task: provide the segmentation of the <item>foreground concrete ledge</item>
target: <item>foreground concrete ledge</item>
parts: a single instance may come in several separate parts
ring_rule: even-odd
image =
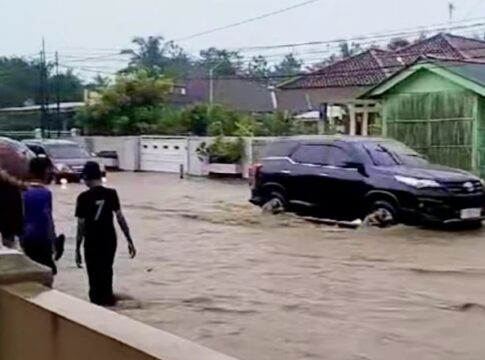
[[[53,276],[50,270],[32,261],[24,255],[16,250],[4,249],[0,249],[0,285],[28,282],[35,282],[51,288],[53,281]]]
[[[82,300],[78,299],[35,283],[23,283],[12,285],[0,286],[0,293],[19,299],[50,313],[50,317],[64,320],[82,327],[103,337],[108,338],[125,347],[132,349],[141,356],[135,358],[169,360],[237,360],[171,334],[139,322],[101,307],[95,306]],[[70,349],[75,353],[77,349]]]

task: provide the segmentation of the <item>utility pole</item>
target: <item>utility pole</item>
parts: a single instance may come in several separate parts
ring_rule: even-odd
[[[45,137],[46,117],[45,97],[46,97],[45,93],[44,74],[44,61],[45,63],[44,54],[43,48],[40,52],[40,65],[39,71],[40,81],[39,85],[40,99],[41,112],[40,117],[41,135],[43,139]]]
[[[45,90],[45,107],[46,115],[45,113],[46,119],[47,137],[50,138],[51,122],[49,108],[50,100],[49,93],[48,72],[48,67],[46,57],[45,41],[43,37],[42,41],[42,42],[43,60],[44,58],[43,65],[44,84]]]
[[[456,8],[453,2],[450,1],[448,4],[449,16],[449,30],[448,30],[451,34],[452,29],[453,19],[454,12]]]
[[[214,69],[216,68],[211,68],[209,71],[209,103],[212,104],[213,104],[214,100]]]
[[[55,53],[55,69],[56,79],[55,83],[56,103],[56,114],[57,126],[61,125],[60,104],[60,83],[59,62],[59,58],[57,50]],[[62,121],[62,130],[66,132],[66,125],[64,121]]]
[[[49,134],[50,125],[48,108],[49,102],[49,97],[48,80],[46,59],[45,42],[42,38],[42,49],[40,53],[40,92],[41,120],[40,118],[41,126],[41,133],[43,138],[50,135]]]
[[[222,62],[220,62],[211,68],[210,67],[209,74],[209,103],[212,104],[214,103],[214,78],[215,70],[217,70],[224,62],[220,61]]]

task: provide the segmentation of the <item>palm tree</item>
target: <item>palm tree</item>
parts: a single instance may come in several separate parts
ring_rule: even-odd
[[[160,36],[149,36],[148,38],[136,37],[131,41],[137,48],[136,50],[132,49],[124,49],[120,53],[132,56],[129,63],[129,69],[138,68],[142,68],[151,72],[158,73],[163,72],[164,68],[166,48],[167,44],[164,42],[164,38]]]
[[[121,51],[122,54],[130,55],[130,60],[129,65],[125,72],[130,72],[136,69],[143,69],[152,74],[158,74],[177,75],[172,72],[177,72],[186,67],[190,67],[190,59],[183,49],[172,42],[166,42],[162,36],[150,36],[146,38],[136,37],[131,41],[138,49],[126,49]]]

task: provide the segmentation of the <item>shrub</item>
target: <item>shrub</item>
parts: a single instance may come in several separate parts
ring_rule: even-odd
[[[207,161],[210,163],[235,164],[239,164],[243,161],[245,154],[245,145],[244,140],[240,137],[234,140],[227,140],[222,136],[218,136],[212,144],[208,145],[204,141],[197,149],[197,153],[201,161]]]

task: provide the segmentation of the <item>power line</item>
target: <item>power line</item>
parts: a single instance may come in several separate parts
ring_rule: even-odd
[[[379,43],[383,43],[389,39],[404,34],[408,36],[413,35],[417,35],[423,32],[422,28],[421,30],[402,32],[395,32],[387,35],[383,34],[364,36],[354,38],[350,38],[346,40],[333,40],[292,44],[276,45],[250,48],[268,51],[294,47],[316,45],[326,45],[327,48],[322,50],[317,49],[310,49],[302,53],[293,52],[299,59],[306,60],[304,55],[313,54],[330,54],[333,52],[338,51],[338,47],[342,41],[352,42],[361,39],[357,44],[363,47],[369,45],[375,45]],[[124,58],[127,54],[115,53],[111,54],[92,56],[83,57],[79,55],[63,54],[63,57],[69,59],[64,62],[66,63],[91,62],[91,61],[102,62],[125,62]],[[450,29],[463,34],[476,32],[484,29],[485,21],[479,23],[460,25],[456,25]],[[282,54],[273,54],[264,56],[268,59],[282,57],[289,53]],[[434,28],[433,31],[448,30],[448,26],[441,28]],[[254,56],[249,56],[242,59],[251,60]],[[430,32],[429,28],[423,31]],[[313,57],[311,60],[320,60]],[[246,47],[245,51],[251,50]],[[193,58],[189,54],[189,58]],[[260,53],[256,55],[262,55]]]
[[[328,43],[325,50],[317,48],[313,49],[308,49],[303,52],[294,52],[278,53],[264,56],[266,60],[279,59],[290,53],[293,53],[297,59],[308,63],[309,61],[320,62],[324,60],[324,55],[330,55],[338,52],[340,43]],[[125,64],[127,63],[127,59],[119,58],[127,56],[124,54],[117,53],[108,55],[81,57],[70,55],[64,55],[63,57],[68,59],[64,61],[64,64],[69,64],[86,62],[90,63],[91,62],[119,62]],[[485,22],[482,23],[457,26],[454,27],[455,31],[459,31],[462,35],[467,34],[472,34],[480,29],[483,30],[485,26]],[[375,45],[378,43],[369,36],[366,41],[362,41],[356,44],[364,48],[369,45]],[[106,66],[98,65],[93,69],[93,66],[89,65],[83,65],[84,69],[94,70],[101,68],[110,70],[114,70],[115,66]],[[246,56],[239,59],[241,65],[249,64],[255,56]],[[383,42],[387,41],[384,37],[380,36],[379,42]],[[282,48],[281,46],[276,46],[275,50]],[[392,38],[392,35],[386,37]],[[316,55],[322,55],[317,58]],[[414,33],[420,33],[415,31]],[[314,55],[309,57],[308,55]]]
[[[221,31],[240,26],[250,23],[258,21],[263,19],[277,15],[299,8],[321,1],[322,0],[308,0],[289,7],[267,13],[251,18],[234,23],[223,26],[218,27],[203,31],[190,35],[173,40],[177,42],[190,40],[199,37]]]
[[[321,70],[314,71],[312,72],[304,72],[288,75],[277,75],[259,76],[237,75],[217,76],[217,81],[241,79],[248,80],[263,80],[297,78],[303,78],[322,77]],[[328,76],[334,79],[339,77],[368,72],[381,72],[387,70],[391,72],[403,69],[410,66],[410,64],[404,65],[397,63],[392,65],[363,67],[358,69],[332,71]],[[485,59],[485,55],[480,55],[464,60],[457,59],[435,58],[426,59],[428,63],[433,63],[438,61],[450,63],[446,67],[458,67],[463,65],[463,63],[477,63],[485,66],[485,62],[481,59]],[[100,74],[114,75],[120,72],[108,72],[102,69],[100,70],[94,67],[76,67],[78,70]],[[209,80],[209,77],[205,76],[186,76],[181,78],[189,80],[192,79],[205,80]],[[400,56],[414,56],[419,57],[420,53],[406,52],[400,54]],[[479,47],[468,48],[467,50],[485,50],[485,43]],[[353,84],[352,86],[372,86],[363,82],[362,84]],[[60,64],[59,66],[69,68],[73,68],[68,66]],[[440,65],[434,65],[438,67]]]
[[[413,30],[399,30],[395,32],[378,33],[362,36],[343,38],[321,41],[314,41],[295,43],[291,43],[275,45],[258,46],[237,48],[237,51],[244,52],[244,51],[273,49],[284,48],[293,48],[306,46],[323,45],[328,45],[336,43],[349,42],[358,42],[364,40],[383,40],[398,37],[417,35],[431,31],[434,32],[441,32],[451,30],[463,30],[485,25],[484,19],[483,17],[470,20],[465,20],[457,23],[469,22],[481,20],[481,22],[473,24],[466,24],[451,26],[448,24],[433,25],[427,28],[422,28],[417,31],[415,27]]]
[[[114,65],[73,65],[72,62],[66,61],[62,65],[64,68],[75,69],[85,72],[113,75],[119,72],[121,68]],[[326,60],[324,56],[314,56],[318,54],[335,54],[329,49],[321,51],[317,51],[313,50],[302,53],[296,55],[296,58],[307,63],[310,61],[315,61],[314,66],[320,64],[325,65],[322,60]],[[412,49],[407,51],[403,50],[398,53],[402,57],[413,56],[420,55],[414,50]],[[238,59],[240,67],[246,67],[252,62],[252,57]],[[467,50],[485,50],[485,43],[482,45],[469,48]],[[273,55],[264,57],[265,59],[278,58],[288,54],[273,54]],[[394,58],[398,56],[391,52],[387,52],[389,53],[382,55],[390,58]],[[362,68],[356,71],[365,71]],[[190,74],[190,70],[186,75]]]

